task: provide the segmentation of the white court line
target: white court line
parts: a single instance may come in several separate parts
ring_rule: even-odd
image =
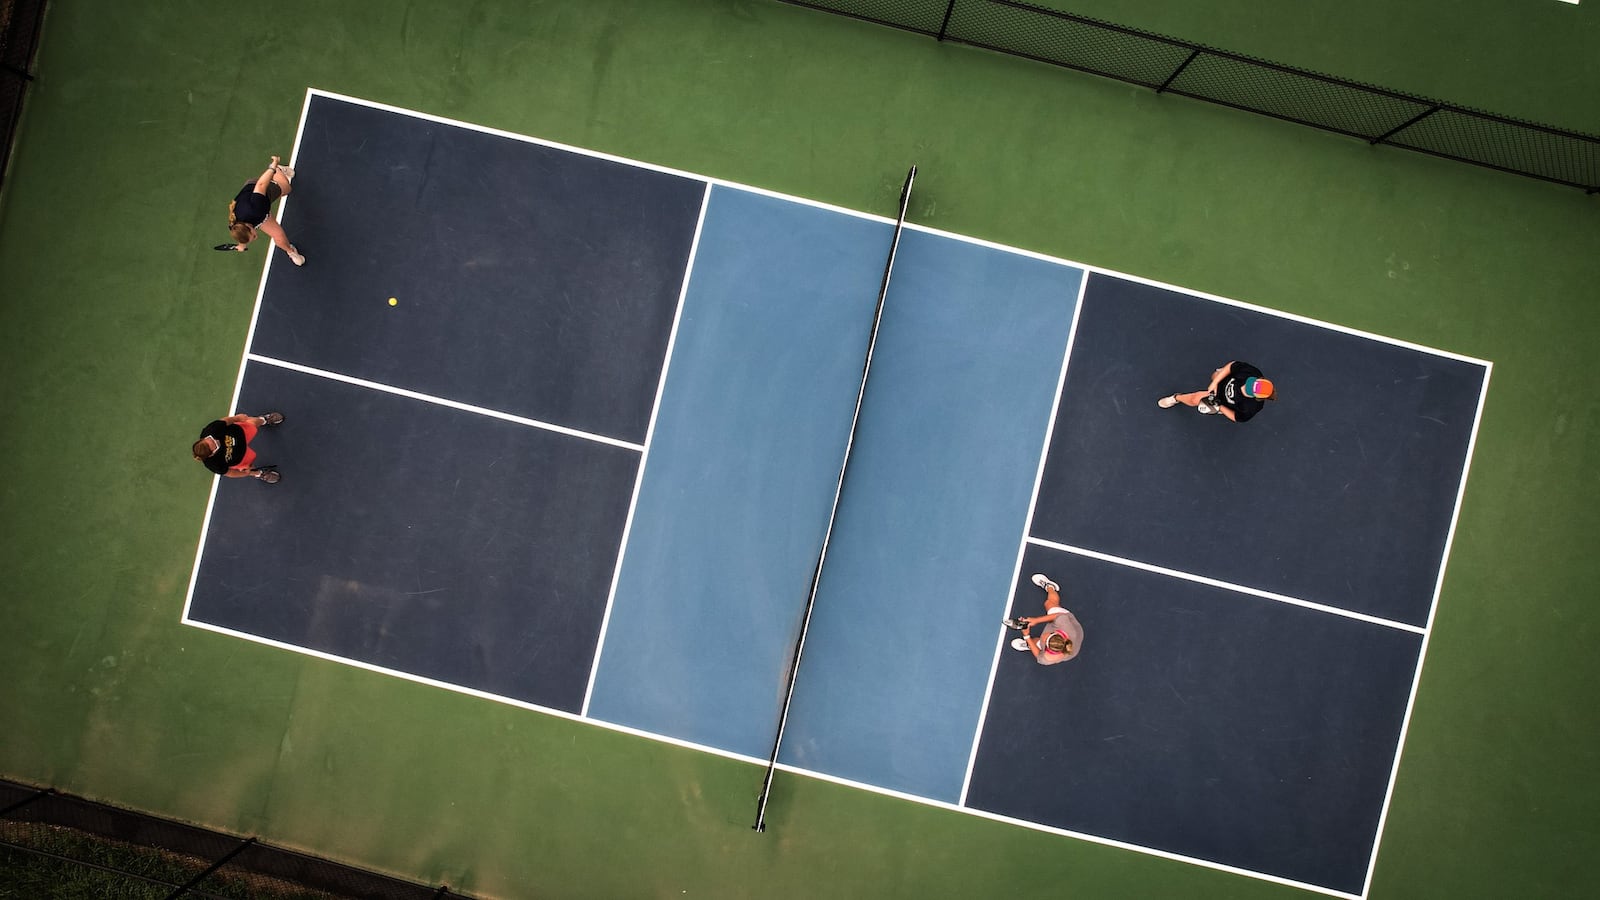
[[[245,374],[249,348],[253,342],[265,288],[276,248],[268,239],[265,243],[266,252],[244,344],[245,354],[239,365],[233,390],[228,406],[230,414],[237,413],[237,406]],[[207,501],[181,617],[181,621],[187,621],[200,566],[203,557],[216,497],[221,481],[221,477],[213,477]],[[291,151],[291,169],[294,165],[300,146],[312,96],[309,91],[304,100]],[[289,195],[281,198],[278,205],[280,219],[293,191]]]
[[[253,353],[246,353],[247,360],[386,393],[544,430],[637,452],[643,452],[644,445],[549,423],[405,389]]]
[[[765,196],[881,223],[894,224],[895,218],[855,210],[811,199],[791,195],[660,165],[605,153],[559,142],[440,116],[315,88],[308,88],[308,97],[317,96],[525,143],[556,149],[574,154]]]
[[[1185,572],[1030,536],[1027,543],[1123,566],[1278,602],[1421,635],[1427,634],[1427,628],[1339,608]]]
[[[895,219],[723,179],[711,177],[543,139],[309,87],[307,99],[317,96],[545,147],[786,201],[880,223],[893,224]],[[1199,291],[1064,258],[907,222],[906,229],[1095,273],[1101,274],[1290,320],[1326,328],[1346,334],[1469,363],[1488,365],[1483,360],[1337,324]]]
[[[1033,519],[1047,459],[1057,420],[1055,412],[1059,407],[1081,316],[1081,310],[1089,278],[1085,271],[1081,276],[1072,314],[1072,320],[1059,369],[1056,389],[1050,408],[1051,412],[1039,454],[1039,459],[1027,511],[1021,523],[1021,533],[1010,587],[1000,605],[998,618],[1004,619],[1012,598],[1015,594],[1028,539],[1027,528]],[[969,756],[959,797],[959,804],[965,805],[1001,656],[1006,645],[1006,629],[1002,626],[993,656],[979,716],[969,750]]]
[[[598,727],[607,730],[740,762],[763,769],[767,766],[766,760],[710,746],[570,713],[562,710],[388,668],[378,665],[200,621],[185,619],[183,623],[200,629],[281,650],[344,665],[426,686]],[[875,785],[820,773],[780,762],[775,768],[781,771],[927,806],[1047,833],[1070,837],[1105,846],[1136,852],[1350,900],[1361,900],[1358,896],[1316,885],[1142,846],[975,809]]]
[[[713,185],[706,184],[691,246],[682,277],[676,311],[670,332],[645,439],[610,585],[582,706],[582,714],[587,717],[604,648],[620,576],[626,556],[637,504],[649,458],[649,453],[670,368],[683,311],[699,247]]]
[[[1413,681],[1396,746],[1389,779],[1381,810],[1362,893],[1364,898],[1369,892],[1393,795],[1414,706],[1420,689],[1422,671],[1431,637],[1431,630],[1442,593],[1446,566],[1449,559],[1464,497],[1492,371],[1492,366],[1486,372],[1481,388],[1479,402],[1462,468],[1455,506],[1441,559],[1440,569],[1428,618],[1428,628],[1424,635],[1413,677]]]
[[[1278,876],[1108,838],[1084,832],[1080,832],[933,799],[892,789],[812,771],[781,762],[776,768],[782,771],[927,806],[1047,833],[1073,838],[1100,845],[1139,853],[1237,875],[1351,900],[1364,900],[1360,896],[1314,884],[1296,881]]]
[[[1465,490],[1466,480],[1487,390],[1487,372],[1491,364],[1487,361],[1325,321],[1252,304],[1095,266],[907,222],[905,228],[954,240],[1070,267],[1083,271],[1079,290],[1079,308],[1088,279],[1094,273],[1147,285],[1196,298],[1224,304],[1400,347],[1485,367],[1485,378],[1467,457],[1463,467],[1456,505],[1429,616],[1429,628],[1436,613],[1443,584],[1444,570]],[[699,181],[881,223],[893,223],[894,219],[791,195],[660,166],[313,88],[307,90],[290,165],[296,160],[311,102],[317,96]],[[288,650],[343,663],[440,688],[505,703],[591,724],[637,736],[765,767],[767,762],[705,745],[688,742],[444,683],[228,629],[189,620],[190,604],[204,549],[217,489],[217,480],[214,481],[205,514],[183,614],[183,622],[213,631]],[[781,770],[1029,828],[1049,832],[1339,897],[1357,898],[1359,896],[1150,848],[1050,827],[919,797],[907,795],[864,783],[851,782],[779,763]],[[1425,656],[1430,630],[1122,560],[1067,546],[1034,542],[1087,556],[1091,556],[1220,587],[1401,629],[1423,635],[1413,685],[1396,751],[1383,817],[1385,819],[1397,774],[1401,750],[1420,683],[1422,658]],[[650,439],[647,432],[646,445],[630,444],[247,353],[241,362],[232,400],[236,406],[248,360],[277,365],[359,385],[581,437],[587,437],[646,453],[646,448]],[[271,253],[264,267],[245,347],[251,346],[267,278]],[[1050,438],[1047,433],[1027,522],[1031,522]],[[1361,898],[1369,888],[1383,828],[1382,818],[1373,842],[1372,863],[1369,864],[1366,886]],[[1014,591],[1025,547],[1033,539],[1025,537],[1018,554],[1012,587]],[[1070,359],[1072,344],[1076,337],[1077,314],[1075,313],[1065,359]],[[976,738],[963,786],[963,803],[976,751]],[[613,578],[612,595],[607,604],[607,619],[615,590],[617,573],[620,573],[621,558]],[[1064,383],[1067,360],[1063,362],[1061,381],[1058,382],[1057,403]],[[990,688],[986,689],[985,709],[989,690],[993,690],[993,664],[991,668]],[[658,384],[657,402],[659,405],[661,384],[664,384],[665,372]],[[640,482],[636,481],[634,499],[636,502]],[[288,198],[280,202],[280,216]],[[1051,416],[1050,432],[1053,433],[1054,414]],[[593,687],[594,670],[591,671],[590,689]],[[632,506],[630,505],[629,528],[632,520]],[[674,321],[673,340],[678,322]],[[624,553],[628,536],[624,535]],[[979,734],[981,734],[982,719],[979,724]],[[680,314],[683,299],[680,295]],[[585,710],[589,699],[586,693]],[[655,412],[652,413],[652,430]],[[670,357],[670,339],[669,339],[669,357]]]
[[[389,668],[382,666],[201,621],[184,617],[183,624],[286,651],[349,666],[431,687],[541,713],[687,749],[698,751],[764,768],[765,760],[714,747],[573,714],[566,711]]]
[[[1167,283],[1098,266],[1013,247],[993,242],[908,223],[906,227],[943,237],[1047,262],[1082,269],[1091,274],[1098,274],[1186,295],[1192,297],[1322,328],[1431,355],[1484,366],[1489,366],[1488,361],[1330,322]]]

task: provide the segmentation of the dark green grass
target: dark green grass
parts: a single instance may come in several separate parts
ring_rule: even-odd
[[[0,845],[0,900],[35,900],[46,897],[55,900],[164,900],[181,881],[164,886],[68,861],[24,852]],[[142,866],[142,861],[132,861],[120,854],[95,854],[100,857],[115,856],[113,863],[117,866]]]
[[[1489,401],[1372,891],[1373,897],[1578,895],[1587,890],[1600,730],[1588,689],[1600,676],[1592,645],[1600,399],[1587,387],[1600,349],[1600,204],[1576,191],[1418,156],[763,0],[608,0],[450,4],[287,3],[256,9],[206,3],[120,4],[59,0],[51,7],[36,85],[0,212],[0,565],[5,647],[0,659],[0,773],[485,895],[582,897],[1061,896],[1292,897],[1293,889],[780,774],[765,836],[749,832],[760,771],[720,759],[179,626],[210,480],[186,454],[197,429],[226,408],[242,352],[262,257],[217,255],[228,197],[274,153],[287,154],[308,85],[888,215],[908,163],[920,165],[911,220],[1495,361]],[[1208,32],[1185,36],[1318,68],[1341,68],[1275,51],[1309,43],[1287,35],[1252,46]],[[1590,117],[1592,92],[1575,79],[1545,119]],[[1543,33],[1504,35],[1530,65],[1546,53]],[[1139,25],[1173,33],[1197,14],[1169,11]],[[1501,103],[1406,80],[1394,85],[1495,107]]]
[[[0,900],[162,900],[212,866],[210,861],[105,838],[77,830],[34,823],[0,822]],[[207,876],[195,887],[207,897],[234,898],[241,900],[340,900],[336,895],[249,873],[224,868]]]

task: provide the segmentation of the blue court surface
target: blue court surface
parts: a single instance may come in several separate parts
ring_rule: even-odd
[[[1366,894],[1432,621],[1487,384],[1488,363],[908,224],[901,242],[779,759],[780,770],[1345,897]],[[183,621],[200,627],[766,766],[848,436],[893,220],[311,90],[295,150],[296,182],[280,216],[309,262],[267,264],[234,409],[287,414],[251,446],[284,474],[279,485],[217,480],[207,515]],[[1240,357],[1264,369],[1283,395],[1245,425],[1155,404],[1163,394],[1204,388],[1214,367]],[[1048,573],[1086,630],[1079,656],[1047,668],[1008,648],[1002,617],[1044,612],[1031,573]]]

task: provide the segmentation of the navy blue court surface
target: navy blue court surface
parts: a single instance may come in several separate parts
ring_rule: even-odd
[[[1490,373],[1488,363],[910,225],[902,239],[781,752],[779,767],[921,802],[1343,896],[1367,892]],[[275,255],[264,276],[234,409],[288,416],[251,445],[284,475],[279,485],[217,480],[183,617],[185,623],[765,766],[842,460],[893,221],[312,90],[294,155],[297,178],[280,216],[309,261],[298,270]],[[1214,367],[1240,357],[1264,369],[1283,395],[1245,425],[1155,405],[1160,395],[1204,387]],[[1003,616],[1044,612],[1032,572],[1049,573],[1086,630],[1080,655],[1047,668],[1008,648]]]

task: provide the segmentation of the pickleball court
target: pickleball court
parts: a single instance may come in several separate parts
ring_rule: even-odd
[[[1489,363],[921,227],[911,222],[902,236],[779,758],[781,778],[801,774],[1344,896],[1365,894],[1423,658],[1489,373]],[[234,408],[287,414],[253,446],[285,476],[280,484],[217,482],[183,619],[194,625],[766,766],[848,435],[894,219],[848,210],[311,90],[296,143],[296,186],[281,215],[309,263],[267,266]],[[1155,405],[1159,395],[1200,387],[1214,366],[1241,356],[1264,368],[1285,396],[1243,427]],[[1042,611],[1030,573],[1048,572],[1087,631],[1081,655],[1048,669],[1006,647],[1001,617]],[[924,171],[917,190],[937,193],[937,173]],[[883,174],[890,199],[902,173]]]

